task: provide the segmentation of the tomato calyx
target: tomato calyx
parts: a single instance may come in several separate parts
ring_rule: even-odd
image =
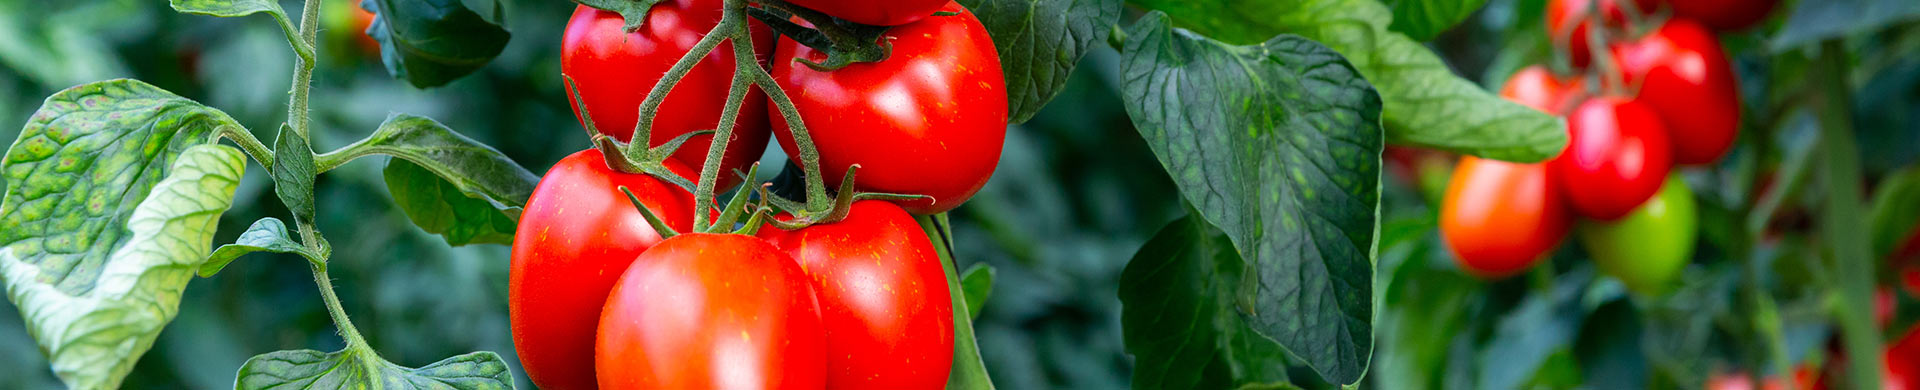
[[[881,39],[892,26],[878,26],[861,24],[834,17],[825,13],[778,0],[755,0],[764,8],[747,8],[748,15],[760,20],[773,30],[798,42],[827,54],[827,58],[823,63],[802,58],[797,61],[819,71],[832,71],[857,63],[882,61],[890,57],[893,43]],[[796,23],[789,17],[799,17],[806,24]]]
[[[784,211],[794,217],[787,219],[767,219],[767,223],[786,231],[799,230],[815,224],[828,224],[842,221],[849,215],[854,203],[863,200],[905,201],[922,200],[933,200],[932,196],[856,191],[855,178],[860,165],[855,163],[849,167],[832,200],[826,207],[821,207],[821,202],[812,202],[804,203],[784,198],[767,192],[767,186],[762,186],[760,196],[763,200],[762,211],[769,212]]]
[[[647,15],[653,7],[665,0],[575,0],[575,2],[597,9],[618,13],[622,16],[625,21],[622,29],[626,32],[633,32],[642,27]]]

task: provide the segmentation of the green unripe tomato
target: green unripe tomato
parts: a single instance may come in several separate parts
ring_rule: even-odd
[[[1631,292],[1650,295],[1662,293],[1675,281],[1681,271],[1690,260],[1698,231],[1697,211],[1693,193],[1677,175],[1670,175],[1656,195],[1625,216],[1615,221],[1582,221],[1577,235],[1601,271],[1622,281]]]

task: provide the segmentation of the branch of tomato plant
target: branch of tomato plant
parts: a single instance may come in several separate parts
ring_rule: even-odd
[[[1632,96],[1619,71],[1619,66],[1608,49],[1608,44],[1605,34],[1604,21],[1597,1],[1587,3],[1588,11],[1586,17],[1588,25],[1586,37],[1576,37],[1572,39],[1587,39],[1592,65],[1599,73],[1600,89],[1601,95],[1609,95],[1625,93]]]
[[[728,38],[727,42],[733,49],[736,69],[731,81],[727,98],[702,168],[695,193],[696,211],[694,217],[695,231],[706,232],[712,230],[712,222],[709,218],[710,209],[716,195],[717,184],[726,148],[730,143],[739,112],[751,85],[748,79],[752,75],[741,72],[739,68],[759,68],[757,58],[753,51],[752,38],[746,25],[744,10],[746,4],[745,0],[726,0],[726,9],[715,33],[710,33],[704,40],[718,36]]]
[[[232,140],[264,168],[271,170],[274,162],[274,151],[245,129],[237,126],[223,126],[216,132],[216,136]]]
[[[1825,79],[1816,83],[1821,89],[1820,106],[1815,109],[1820,121],[1820,150],[1824,157],[1820,159],[1826,186],[1820,230],[1836,269],[1838,292],[1828,297],[1840,326],[1852,385],[1856,388],[1876,389],[1881,387],[1881,336],[1873,322],[1874,261],[1866,233],[1860,232],[1860,221],[1866,220],[1861,209],[1861,169],[1850,116],[1850,98],[1846,52],[1842,42],[1830,39],[1822,43],[1813,74]]]

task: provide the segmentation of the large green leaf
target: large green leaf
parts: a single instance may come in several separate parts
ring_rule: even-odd
[[[1143,389],[1226,389],[1251,384],[1283,382],[1287,379],[1283,353],[1277,343],[1253,331],[1248,320],[1235,311],[1235,294],[1242,289],[1247,267],[1224,232],[1190,216],[1169,224],[1146,243],[1125,268],[1121,276],[1122,323],[1126,348],[1136,359],[1132,386]]]
[[[1811,0],[1797,2],[1785,23],[1775,35],[1769,45],[1775,50],[1787,50],[1819,41],[1851,34],[1875,31],[1900,22],[1920,19],[1920,2],[1909,0]]]
[[[1392,11],[1392,22],[1389,27],[1391,31],[1401,33],[1417,41],[1428,41],[1466,19],[1485,4],[1487,0],[1384,0]]]
[[[1381,155],[1384,142],[1379,120],[1381,101],[1353,67],[1332,50],[1299,36],[1283,35],[1256,46],[1232,46],[1171,27],[1167,16],[1155,11],[1129,28],[1122,66],[1124,104],[1134,124],[1198,215],[1223,230],[1251,266],[1246,282],[1234,294],[1235,304],[1249,319],[1252,328],[1277,341],[1335,383],[1349,384],[1358,381],[1371,353],[1372,285]]]
[[[510,243],[519,214],[538,180],[537,176],[521,167],[496,149],[466,137],[429,118],[402,114],[392,116],[367,138],[334,152],[319,156],[317,164],[323,172],[361,157],[372,155],[386,155],[398,157],[387,165],[384,176],[396,202],[417,225],[430,232],[441,235],[452,245],[475,243]]]
[[[961,4],[976,14],[993,38],[1004,73],[1009,97],[1009,120],[1013,123],[1024,123],[1062,90],[1078,61],[1099,44],[1104,44],[1114,24],[1118,21],[1122,7],[1122,0],[960,0]]]
[[[361,0],[362,7],[374,12],[378,17],[366,32],[381,44],[383,61],[390,74],[418,88],[440,86],[478,70],[502,52],[510,37],[498,19],[504,13],[498,0],[473,0],[492,7],[485,15],[468,8],[463,0],[419,0],[403,1],[381,0]]]
[[[476,352],[453,357],[416,369],[399,366],[380,358],[365,348],[351,346],[344,350],[332,353],[309,350],[279,351],[252,357],[240,369],[234,388],[238,390],[267,389],[385,389],[394,390],[417,389],[513,389],[513,383],[510,370],[501,358],[493,352]]]
[[[1538,162],[1557,155],[1566,143],[1565,121],[1505,100],[1452,73],[1436,54],[1404,35],[1388,30],[1392,15],[1386,6],[1374,0],[1129,0],[1136,5],[1166,11],[1182,25],[1226,42],[1245,44],[1259,42],[1278,34],[1297,34],[1319,42],[1343,54],[1380,93],[1385,102],[1384,119],[1389,139],[1394,143],[1426,147],[1509,161]]]
[[[229,208],[246,160],[239,150],[219,145],[184,146],[205,138],[185,137],[225,116],[141,83],[110,82],[73,88],[49,99],[8,155],[4,165],[10,185],[0,217],[0,277],[58,377],[73,389],[111,389],[117,386],[177,313],[181,293],[209,252],[218,217]]]

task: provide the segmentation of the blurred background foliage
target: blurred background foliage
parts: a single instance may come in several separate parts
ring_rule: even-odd
[[[1764,370],[1753,320],[1755,296],[1777,302],[1785,352],[1792,361],[1819,354],[1831,331],[1808,276],[1812,249],[1790,236],[1768,245],[1730,245],[1712,231],[1751,196],[1751,171],[1793,157],[1815,125],[1806,113],[1771,110],[1800,80],[1804,65],[1766,53],[1765,28],[1722,36],[1733,52],[1753,118],[1786,125],[1750,134],[1720,169],[1688,171],[1687,179],[1703,196],[1703,241],[1683,290],[1664,298],[1635,300],[1612,280],[1598,276],[1575,243],[1562,246],[1544,272],[1499,283],[1484,284],[1459,272],[1438,239],[1431,201],[1415,180],[1386,180],[1376,285],[1378,347],[1364,388],[1693,387],[1709,372]],[[980,345],[996,385],[1009,389],[1110,389],[1127,387],[1132,363],[1121,342],[1118,278],[1127,260],[1158,228],[1184,214],[1172,184],[1127,119],[1118,97],[1118,57],[1107,49],[1089,54],[1063,94],[1031,121],[1010,130],[999,170],[978,197],[954,213],[960,267],[982,262],[997,267],[998,279],[977,325]],[[177,14],[159,0],[0,0],[0,141],[9,144],[45,95],[80,83],[120,77],[137,78],[226,111],[264,138],[283,120],[293,58],[280,32],[262,16],[226,19]],[[514,357],[506,314],[507,247],[494,244],[455,248],[413,226],[386,195],[379,159],[367,159],[319,178],[320,227],[335,245],[333,275],[346,309],[378,352],[396,363],[413,367],[467,351],[490,350],[507,357],[522,388],[530,388]],[[556,49],[574,3],[555,0],[504,0],[511,39],[503,54],[477,73],[438,88],[419,90],[389,77],[353,22],[355,1],[329,0],[313,94],[315,149],[329,150],[366,135],[391,112],[424,115],[497,148],[537,174],[588,143],[563,94]],[[303,260],[261,255],[189,285],[180,314],[127,380],[127,388],[227,388],[247,357],[280,349],[341,349]],[[1880,177],[1920,156],[1920,28],[1911,23],[1848,41],[1855,55],[1855,114],[1867,176]],[[1520,66],[1548,61],[1550,50],[1540,23],[1543,0],[1489,0],[1486,6],[1430,43],[1460,75],[1493,87]],[[10,303],[0,304],[0,388],[58,388]],[[240,187],[235,208],[223,217],[217,242],[229,242],[255,218],[284,217],[263,170],[254,165]],[[1742,272],[1765,276],[1766,294],[1745,295]],[[764,161],[785,161],[774,147]]]

